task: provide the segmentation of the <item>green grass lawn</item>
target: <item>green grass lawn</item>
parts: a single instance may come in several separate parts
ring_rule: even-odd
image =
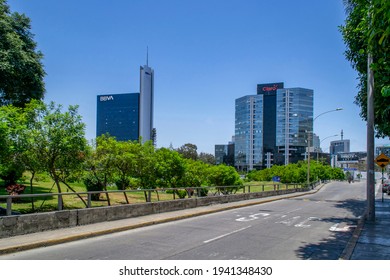
[[[13,200],[12,207],[12,211],[17,211],[23,214],[29,213],[40,212],[54,211],[58,209],[58,195],[49,195],[44,197],[33,198],[17,198]],[[24,181],[20,183],[26,186],[23,194],[53,194],[58,193],[58,189],[49,177],[43,176],[44,179],[33,183],[32,192],[31,190],[28,176],[26,176]],[[142,191],[131,191],[127,192],[117,192],[109,194],[110,205],[117,205],[129,203],[140,203],[145,202],[145,193]],[[61,184],[61,189],[63,194],[63,209],[80,209],[86,207],[79,197],[71,192],[66,185]],[[285,184],[269,182],[250,182],[244,184],[245,192],[253,192],[272,191],[276,189],[287,189]],[[157,192],[151,192],[151,202],[167,200],[178,199],[179,196],[160,190]],[[102,193],[99,200],[90,202],[92,207],[97,207],[108,206],[108,202],[106,194]],[[87,192],[84,184],[80,182],[76,182],[68,184],[77,192]],[[3,186],[4,184],[0,180],[0,195],[9,195]],[[209,188],[209,194],[211,195],[219,191],[215,188]],[[0,201],[0,207],[7,208],[6,202],[4,199]],[[108,191],[117,191],[116,186],[108,187]],[[239,188],[236,193],[244,193],[244,188]],[[87,193],[80,196],[87,202]],[[293,189],[293,186],[288,187]]]

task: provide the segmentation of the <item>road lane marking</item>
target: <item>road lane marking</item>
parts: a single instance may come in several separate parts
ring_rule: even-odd
[[[337,223],[335,224],[331,227],[330,226],[329,231],[336,232],[348,232],[350,229],[351,228],[355,226],[346,226],[342,228],[337,227],[339,226],[339,223]]]
[[[322,219],[315,217],[310,217],[301,222],[295,225],[295,227],[309,228],[312,225],[307,224],[308,222],[313,221],[319,221]]]
[[[300,217],[301,216],[297,216],[293,217],[289,219],[277,222],[274,223],[280,224],[284,224],[288,226],[290,226],[296,222]]]
[[[236,221],[242,222],[246,222],[256,220],[260,218],[258,216],[266,217],[270,215],[269,213],[256,213],[258,214],[254,214],[247,216],[249,217],[245,217],[237,218]]]
[[[239,232],[247,229],[252,227],[253,226],[250,226],[246,227],[230,232],[216,237],[202,242],[205,243],[205,244],[211,242],[225,237]]]

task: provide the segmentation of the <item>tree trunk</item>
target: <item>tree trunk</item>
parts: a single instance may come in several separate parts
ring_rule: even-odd
[[[32,175],[30,179],[30,194],[33,194],[33,180],[35,176],[35,172],[31,172]],[[31,197],[32,212],[33,211],[35,211],[34,202],[34,197]]]
[[[79,197],[86,207],[88,207],[88,206],[84,199],[78,194],[76,192],[71,186],[64,181],[60,181],[63,183],[73,192]]]
[[[110,199],[109,195],[107,191],[107,175],[104,175],[104,188],[105,192],[108,205],[109,206],[111,206]]]
[[[62,193],[62,192],[59,180],[56,176],[54,178],[55,184],[57,187],[57,189],[58,193]],[[63,198],[61,195],[60,201],[61,199],[62,209],[64,205],[64,203]]]

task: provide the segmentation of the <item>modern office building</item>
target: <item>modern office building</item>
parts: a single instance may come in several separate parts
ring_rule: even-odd
[[[107,133],[113,136],[119,141],[125,141],[132,140],[139,141],[141,137],[143,143],[150,140],[155,141],[153,133],[153,119],[154,79],[154,70],[148,66],[148,59],[147,64],[140,67],[140,93],[129,93],[121,94],[97,95],[97,124],[96,137]]]
[[[343,130],[341,132],[341,139],[339,140],[331,141],[330,144],[329,153],[330,151],[331,163],[332,167],[334,167],[338,166],[337,162],[341,159],[337,156],[342,153],[349,154],[350,152],[350,140],[346,139],[344,141],[343,137],[344,136],[343,131]]]
[[[294,163],[305,158],[308,148],[308,142],[310,146],[309,150],[312,150],[315,137],[313,133],[313,90],[302,88],[287,88],[285,89],[278,89],[276,95],[277,95],[276,100],[277,105],[276,114],[276,144],[277,150],[274,159],[274,164],[285,164]]]
[[[346,140],[342,139],[341,140],[337,140],[333,141],[330,142],[330,154],[332,155],[336,155],[340,153],[349,153],[350,151],[350,140]]]
[[[313,136],[312,141],[311,145],[312,143],[313,152],[320,153],[322,152],[320,145],[321,142],[319,136],[314,133]]]
[[[97,122],[96,137],[105,134],[115,137],[117,141],[139,140],[139,107],[140,93],[126,93],[120,94],[97,95]]]
[[[276,143],[276,132],[277,110],[277,91],[284,88],[284,82],[277,82],[279,83],[259,84],[257,86],[257,95],[263,96],[263,124],[262,138],[263,144],[263,154],[270,153],[273,157],[277,154]]]
[[[229,144],[219,144],[215,145],[215,157],[216,163],[217,165],[222,164],[224,164],[228,166],[234,166],[234,152],[235,144],[232,142],[227,143]]]
[[[258,169],[262,167],[263,161],[263,95],[249,95],[236,99],[235,104],[235,166],[240,170],[247,170]]]
[[[257,95],[249,95],[236,99],[235,104],[235,166],[241,170],[247,170],[258,169],[269,167],[273,164],[285,164],[304,159],[308,141],[308,136],[312,135],[313,127],[313,90],[301,88],[293,88],[285,89],[283,83],[257,84]]]
[[[139,110],[140,116],[139,128],[140,136],[143,142],[153,140],[152,130],[153,132],[153,124],[154,90],[154,70],[148,66],[148,64],[140,67],[140,112]]]

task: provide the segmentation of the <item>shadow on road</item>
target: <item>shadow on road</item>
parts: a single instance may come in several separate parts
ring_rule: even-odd
[[[339,259],[348,242],[351,237],[361,215],[363,215],[365,208],[365,201],[352,199],[336,202],[335,207],[346,210],[350,213],[344,218],[336,217],[322,218],[320,222],[328,223],[331,234],[328,238],[324,239],[317,243],[312,244],[308,243],[301,246],[296,252],[297,256],[301,259],[326,260],[335,260]]]

